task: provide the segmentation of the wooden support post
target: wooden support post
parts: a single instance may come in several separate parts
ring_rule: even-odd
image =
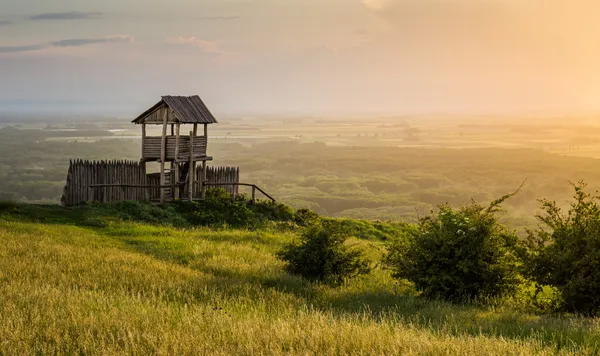
[[[201,188],[201,199],[205,199],[206,198],[207,186],[206,187],[207,179],[207,162],[205,159],[202,164],[202,177]],[[208,125],[204,123],[204,138],[207,146],[208,142]]]
[[[146,163],[141,163],[142,165],[140,174],[143,182],[149,186],[147,190],[143,192],[145,201],[150,201],[151,199],[151,189],[149,185],[149,180],[147,174],[147,168]]]
[[[255,204],[256,200],[256,187],[254,184],[252,187],[252,204]]]
[[[194,136],[193,131],[190,131],[190,148],[189,169],[188,173],[189,181],[189,186],[188,197],[190,201],[193,201],[194,182],[195,180],[195,165],[193,147],[193,142]]]
[[[176,163],[175,161],[174,178],[174,187],[173,189],[174,199],[180,199],[180,195],[179,176],[180,175],[179,168],[179,163],[177,163],[179,156],[180,129],[180,123],[176,123],[175,138],[175,152],[174,156]]]
[[[205,154],[208,154],[208,124],[204,124],[204,137],[206,145],[205,150]]]
[[[171,178],[171,189],[172,199],[175,200],[175,193],[174,188],[175,190],[175,184],[174,173],[175,163],[174,161],[170,161],[170,166],[169,175]]]
[[[160,204],[164,203],[165,199],[165,189],[164,187],[166,179],[165,174],[166,147],[167,122],[167,115],[165,115],[163,119],[163,128],[161,142],[161,149],[160,172]]]
[[[105,184],[108,183],[108,161],[104,162],[103,160],[102,162],[102,171],[103,177]],[[108,188],[104,188],[103,203],[107,203],[108,201]]]
[[[145,156],[145,151],[146,127],[146,123],[142,124],[142,146],[141,144],[142,150],[142,156],[141,154],[142,160]]]
[[[174,128],[175,124],[171,124],[171,136],[174,136]]]
[[[201,198],[205,200],[207,188],[206,184],[207,182],[207,162],[205,159],[202,163],[202,174],[201,193]]]
[[[194,123],[193,128],[193,132],[194,136],[197,136],[198,124],[196,123]]]

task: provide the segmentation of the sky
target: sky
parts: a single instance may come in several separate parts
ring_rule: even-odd
[[[594,0],[209,0],[0,0],[0,109],[20,108],[76,112],[111,112],[133,115],[157,102],[161,95],[200,95],[216,114],[312,114],[317,115],[503,113],[600,111],[600,1]]]

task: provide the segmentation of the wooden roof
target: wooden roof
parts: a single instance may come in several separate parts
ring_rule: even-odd
[[[146,118],[150,117],[159,109],[166,106],[174,112],[176,121],[185,124],[193,124],[197,123],[202,124],[209,124],[218,123],[213,115],[198,95],[197,95],[187,97],[183,96],[163,96],[162,100],[132,121],[133,123],[140,124],[144,123]]]

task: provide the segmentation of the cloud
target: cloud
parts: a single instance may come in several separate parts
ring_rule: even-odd
[[[55,41],[47,43],[17,46],[0,46],[0,54],[15,53],[39,51],[39,50],[55,48],[74,47],[78,47],[96,44],[111,43],[121,43],[125,42],[130,43],[136,42],[132,36],[120,35],[118,36],[112,36],[104,38],[88,39],[68,39]]]
[[[14,23],[13,22],[8,20],[0,20],[0,26],[6,25],[10,25]]]
[[[47,13],[35,15],[29,18],[32,20],[75,20],[96,19],[100,18],[105,14],[98,12],[77,12],[73,12],[51,13]]]
[[[221,54],[227,54],[230,53],[222,49],[220,45],[220,40],[212,41],[200,39],[196,37],[188,37],[180,36],[178,37],[171,37],[167,39],[167,44],[182,45],[189,46],[201,49],[203,51],[208,53]]]
[[[201,21],[228,21],[237,20],[241,18],[240,16],[204,16],[196,19],[196,20]]]
[[[7,53],[29,52],[32,51],[40,50],[47,47],[46,45],[40,45],[36,45],[14,46],[0,46],[0,54]]]

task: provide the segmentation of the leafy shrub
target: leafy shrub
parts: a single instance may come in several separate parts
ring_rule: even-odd
[[[280,203],[269,201],[257,200],[255,204],[249,208],[256,214],[258,218],[268,220],[285,222],[294,220],[294,213],[293,209],[286,205]]]
[[[562,299],[560,293],[556,288],[548,286],[542,286],[532,281],[528,281],[521,284],[512,298],[508,298],[502,301],[510,305],[511,308],[519,309],[526,313],[541,314],[548,314],[556,311],[562,303]]]
[[[286,262],[286,269],[289,273],[299,275],[309,280],[326,282],[334,285],[343,283],[346,279],[363,274],[368,274],[371,269],[369,263],[365,259],[362,251],[351,247],[346,244],[347,237],[338,229],[325,223],[308,226],[301,234],[299,242],[289,244],[277,253],[277,257]]]
[[[463,301],[515,293],[520,277],[518,271],[520,263],[518,238],[498,222],[495,215],[503,201],[513,195],[508,195],[486,207],[473,203],[456,210],[446,205],[440,206],[437,212],[421,220],[408,240],[399,240],[390,246],[386,260],[392,266],[395,278],[411,280],[425,297],[439,298],[451,301]]]
[[[217,189],[212,189],[208,190],[204,201],[188,203],[181,203],[179,209],[183,213],[187,216],[189,221],[194,225],[211,226],[222,226],[227,225],[235,227],[248,227],[252,225],[252,217],[253,213],[243,202],[239,203],[232,201],[231,195],[221,188]]]
[[[270,222],[292,222],[294,219],[294,211],[286,205],[272,202],[258,201],[252,205],[245,195],[236,196],[235,202],[229,194],[223,188],[208,190],[204,201],[189,203],[190,202],[179,203],[178,208],[179,212],[184,215],[191,224],[206,226],[228,226],[240,228],[258,228],[266,226]]]
[[[529,264],[531,277],[538,283],[555,287],[560,291],[563,301],[562,309],[566,311],[588,314],[598,314],[600,310],[600,208],[598,202],[599,197],[585,192],[586,183],[581,182],[575,186],[574,201],[570,203],[570,207],[566,215],[554,201],[542,200],[542,214],[537,216],[542,225],[536,231],[529,231]]]
[[[310,226],[315,224],[319,221],[320,217],[317,213],[311,210],[307,209],[301,209],[297,210],[294,216],[294,222],[300,226]]]

